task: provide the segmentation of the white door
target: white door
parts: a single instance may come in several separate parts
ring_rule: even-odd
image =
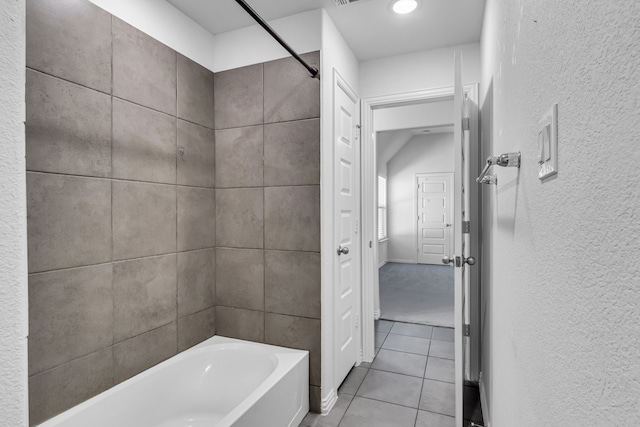
[[[469,131],[464,127],[465,113],[468,109],[462,86],[462,79],[461,52],[455,52],[454,133],[455,159],[454,188],[454,236],[453,253],[450,257],[455,268],[454,273],[454,295],[455,303],[454,307],[455,327],[455,388],[456,410],[456,426],[463,427],[463,389],[464,381],[469,375],[469,352],[468,345],[469,341],[464,332],[468,308],[467,293],[470,287],[470,275],[469,266],[475,262],[469,253],[470,245],[470,233],[462,227],[463,222],[467,222],[471,217],[471,210],[478,208],[470,203],[471,186],[470,153]]]
[[[439,174],[417,174],[417,210],[418,228],[417,233],[418,247],[418,263],[425,264],[436,264],[441,265],[443,256],[451,254],[452,208],[451,210],[453,174],[449,173]]]
[[[335,198],[335,270],[335,294],[336,302],[335,317],[336,384],[340,384],[358,360],[359,339],[357,318],[359,313],[360,275],[360,240],[358,234],[358,225],[360,218],[360,177],[359,100],[336,72],[334,82],[334,145],[336,162],[334,166]]]

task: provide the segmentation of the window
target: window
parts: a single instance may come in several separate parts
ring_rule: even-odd
[[[387,231],[387,189],[386,178],[378,175],[378,241],[383,240],[388,238]]]

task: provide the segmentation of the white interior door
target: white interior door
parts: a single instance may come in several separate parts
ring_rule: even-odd
[[[436,264],[441,265],[443,256],[451,254],[452,208],[452,194],[453,174],[449,173],[438,174],[432,173],[430,174],[417,174],[417,210],[418,228],[417,233],[418,247],[418,263],[425,264]]]
[[[360,218],[360,152],[359,129],[359,100],[344,82],[335,73],[334,88],[334,143],[336,164],[334,168],[335,196],[335,260],[335,290],[336,302],[335,309],[336,341],[335,345],[336,351],[336,384],[340,384],[358,360],[359,346],[358,322],[359,310],[360,280],[360,240],[358,234],[358,225]]]
[[[464,221],[468,221],[470,208],[469,197],[470,181],[468,160],[469,142],[469,132],[464,130],[463,122],[465,109],[465,104],[462,82],[462,60],[460,51],[455,53],[454,126],[455,162],[454,185],[454,244],[453,263],[455,268],[454,275],[454,295],[455,303],[454,307],[455,327],[455,388],[456,410],[456,427],[463,427],[463,389],[468,363],[466,355],[464,330],[465,318],[465,292],[469,287],[469,275],[467,269],[467,260],[470,234],[463,229],[462,225]]]

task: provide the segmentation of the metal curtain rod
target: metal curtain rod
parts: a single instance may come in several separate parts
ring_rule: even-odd
[[[265,20],[261,17],[243,0],[236,0],[237,3],[259,24],[284,48],[302,65],[306,68],[312,78],[318,77],[318,69],[310,65],[305,61],[281,38]]]

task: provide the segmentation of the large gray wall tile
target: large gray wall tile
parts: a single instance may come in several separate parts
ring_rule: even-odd
[[[113,318],[112,267],[110,263],[101,265],[29,275],[29,374],[34,374],[112,345],[113,339]]]
[[[187,187],[177,187],[177,246],[179,251],[207,248],[215,246],[215,234],[216,230],[215,223],[215,190],[211,189]]]
[[[292,57],[264,63],[264,123],[270,123],[320,117],[320,79],[311,78],[306,70]],[[310,64],[319,69],[320,57],[319,51],[300,55]]]
[[[190,315],[178,320],[178,351],[181,352],[215,335],[215,308],[213,307]]]
[[[184,150],[184,154],[177,159],[177,184],[184,185],[203,187],[215,187],[215,146],[214,131],[210,129],[181,120],[177,120],[177,145]]]
[[[176,277],[176,254],[113,263],[114,323],[114,342],[119,342],[167,324],[176,320],[176,296],[177,292]]]
[[[230,307],[257,310],[264,310],[264,254],[262,250],[240,249],[230,249],[218,248],[216,252],[216,296],[217,304]]]
[[[26,57],[27,66],[103,92],[111,93],[111,15],[88,1],[30,0],[26,2],[26,38],[27,42]]]
[[[114,383],[117,384],[171,357],[177,353],[177,332],[176,323],[172,323],[115,345],[113,346],[114,367]]]
[[[104,391],[113,385],[113,348],[109,347],[47,371],[29,377],[29,401],[30,405],[29,416],[30,425],[36,425]]]
[[[271,344],[310,351],[310,385],[321,386],[321,324],[320,320],[266,313],[265,316],[265,343]]]
[[[257,342],[264,342],[264,330],[265,316],[264,312],[232,308],[216,305],[216,334],[222,336],[240,339]]]
[[[320,119],[311,119],[266,125],[264,131],[264,180],[266,186],[320,184]]]
[[[320,191],[319,186],[302,186],[298,187],[279,187],[265,188],[265,249],[275,249],[309,251],[320,251]]]
[[[252,126],[240,128],[221,130],[216,131],[216,188],[235,187],[251,187],[263,185],[263,126]]]
[[[176,119],[165,114],[115,98],[113,102],[113,152],[112,157],[114,178],[163,183],[176,183]]]
[[[90,178],[34,173],[27,173],[27,206],[29,265],[29,272],[35,272],[108,262],[111,258],[111,182],[107,180]]]
[[[309,407],[310,413],[314,412],[321,417],[323,416],[319,414],[322,410],[322,404],[321,387],[315,386],[309,386]],[[331,412],[340,411],[344,407],[345,411],[347,405],[343,405],[344,398],[338,401],[334,407]],[[338,418],[338,416],[332,419],[337,419],[341,418],[342,414]],[[314,424],[319,427],[322,424]],[[304,422],[301,424],[304,425]]]
[[[216,190],[216,226],[217,230],[216,241],[216,246],[230,247],[263,248],[263,227],[264,221],[263,202],[263,188],[254,189],[228,189]]]
[[[221,72],[215,74],[215,113],[216,129],[223,129],[235,127],[255,125],[263,123],[263,64],[258,64]]]
[[[321,314],[320,300],[321,288],[320,253],[277,251],[265,251],[265,310],[269,312],[307,317],[320,318]]]
[[[195,251],[178,253],[177,257],[178,305],[178,319],[211,307],[215,304],[215,248]]]
[[[113,251],[115,260],[119,260],[175,252],[176,248],[176,190],[175,186],[113,181]]]
[[[34,71],[27,69],[26,104],[26,138],[27,170],[102,177],[109,177],[111,173],[111,99],[108,95]]]
[[[121,20],[113,17],[113,95],[175,116],[176,112],[176,54],[173,50]]]
[[[182,55],[177,54],[177,116],[182,119],[210,128],[214,128],[214,73]]]

